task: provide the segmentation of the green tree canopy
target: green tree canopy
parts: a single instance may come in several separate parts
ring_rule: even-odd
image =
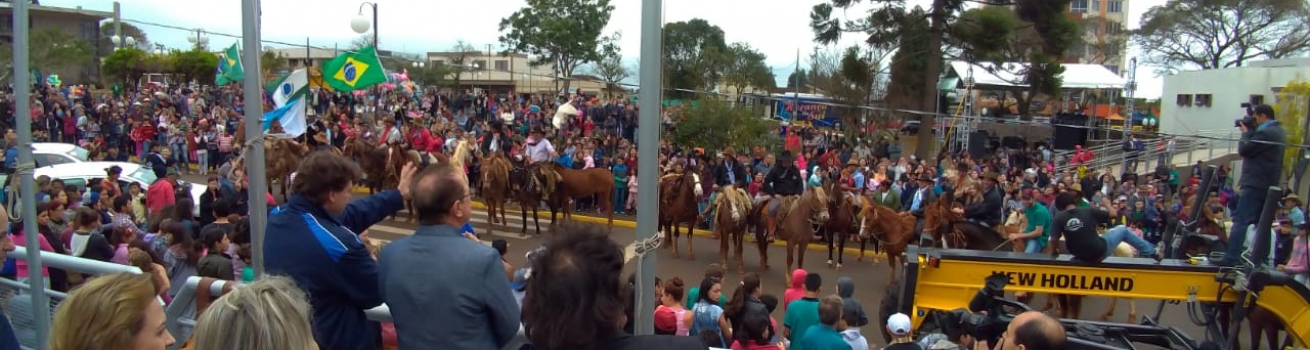
[[[1301,145],[1305,142],[1303,138],[1307,108],[1310,108],[1310,82],[1303,76],[1299,76],[1287,83],[1285,87],[1280,91],[1277,104],[1273,106],[1275,110],[1275,116],[1286,132],[1286,141],[1288,145]],[[1298,167],[1297,157],[1302,153],[1300,147],[1288,146],[1283,159],[1284,179],[1286,175],[1304,176],[1305,166],[1299,164],[1301,173],[1297,173]]]
[[[1298,56],[1310,50],[1310,3],[1303,0],[1170,0],[1163,5],[1151,8],[1142,16],[1140,29],[1133,32],[1133,39],[1146,55],[1146,62],[1166,67],[1166,71],[1195,68],[1211,69],[1241,66],[1248,61],[1264,58],[1273,59]]]
[[[669,23],[664,26],[662,31],[663,41],[663,65],[666,88],[697,91],[704,90],[714,90],[721,81],[724,72],[730,64],[728,46],[725,42],[723,29],[702,19],[693,19],[688,21]],[[694,98],[695,92],[675,90],[667,92],[670,98]]]
[[[115,50],[111,54],[104,58],[101,73],[112,82],[128,82],[130,85],[141,77],[145,72],[145,63],[149,55],[145,51],[135,48],[123,48],[125,49]]]
[[[776,87],[776,82],[772,70],[766,62],[766,56],[748,44],[739,42],[731,45],[728,49],[728,64],[723,76],[724,83],[733,87],[738,95],[742,94],[746,88],[750,87],[761,90],[768,91]]]
[[[180,51],[176,50],[170,53],[169,58],[172,70],[176,74],[182,78],[180,82],[187,83],[194,80],[201,84],[213,84],[219,60],[218,56],[214,54],[199,48],[195,48],[185,51]]]
[[[99,50],[99,56],[104,57],[110,55],[115,48],[111,38],[115,35],[115,21],[111,19],[102,23],[100,27]],[[123,36],[133,38],[135,45],[131,46],[135,48],[150,47],[150,42],[146,33],[137,26],[127,23],[122,23],[120,27],[122,32]]]
[[[690,147],[702,147],[717,150],[729,145],[739,149],[746,149],[757,146],[768,147],[776,147],[781,142],[773,131],[777,126],[776,122],[765,118],[766,112],[762,107],[730,104],[716,98],[711,97],[698,100],[683,109],[681,119],[669,131],[669,136],[675,144]]]
[[[82,40],[62,30],[54,29],[43,29],[31,32],[29,39],[29,68],[44,72],[48,72],[57,68],[63,68],[73,66],[81,67],[92,63],[94,51],[88,41]],[[7,70],[12,70],[13,46],[9,43],[0,43],[0,64]],[[70,82],[72,77],[64,77],[65,82]],[[94,77],[82,77],[89,79]]]
[[[563,90],[569,91],[569,78],[574,75],[576,69],[585,63],[601,61],[602,33],[609,20],[614,7],[609,0],[527,0],[527,5],[500,21],[499,29],[502,33],[499,40],[508,51],[526,53],[535,58],[533,65],[552,64],[557,73],[565,78]]]

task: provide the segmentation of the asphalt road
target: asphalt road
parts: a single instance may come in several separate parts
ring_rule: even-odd
[[[837,277],[851,276],[856,282],[855,298],[860,300],[870,318],[870,324],[861,330],[873,346],[880,347],[884,345],[878,327],[878,306],[884,296],[889,277],[889,269],[884,259],[872,259],[872,255],[857,263],[854,253],[846,253],[844,265],[839,271],[827,265],[827,250],[820,250],[818,246],[812,246],[806,255],[805,268],[813,273],[819,273],[825,281],[823,293],[834,293]],[[680,242],[684,248],[682,258],[673,258],[670,250],[660,249],[656,256],[657,273],[663,280],[678,276],[691,285],[699,283],[707,264],[719,262],[718,252],[719,242],[698,232],[694,239],[695,260],[688,259],[685,250],[685,242]],[[487,213],[476,208],[472,222],[486,245],[495,239],[505,239],[509,244],[508,260],[517,267],[525,263],[525,253],[539,245],[541,241],[533,232],[529,218],[529,233],[526,237],[519,234],[523,227],[523,222],[516,211],[510,209],[507,225],[497,225],[494,231],[488,234]],[[786,287],[784,274],[785,248],[770,244],[768,252],[771,269],[760,270],[758,251],[748,242],[744,258],[746,270],[761,274],[765,292],[781,298]],[[416,225],[406,221],[407,212],[402,211],[395,220],[388,219],[370,228],[370,238],[376,241],[392,241],[412,234]],[[1166,305],[1161,320],[1163,324],[1180,328],[1196,339],[1204,338],[1203,328],[1194,325],[1188,318],[1185,305]],[[636,265],[633,255],[636,230],[621,222],[633,218],[617,216],[612,235],[613,239],[625,248],[629,256],[624,275],[634,272]],[[1083,319],[1097,319],[1109,306],[1109,298],[1086,298],[1083,307]],[[1140,300],[1136,302],[1139,315],[1153,315],[1158,302],[1153,300]],[[1111,322],[1128,322],[1128,302],[1119,302]],[[728,268],[725,286],[735,286],[741,275],[734,264]],[[550,229],[549,212],[543,212],[541,219],[543,233]],[[203,176],[183,174],[183,179],[203,183]],[[1039,307],[1045,303],[1045,296],[1038,296],[1034,302]],[[774,317],[782,319],[781,310],[775,310]],[[368,195],[356,193],[356,199]],[[725,288],[725,293],[731,293],[729,288]],[[1242,334],[1243,344],[1247,337]]]

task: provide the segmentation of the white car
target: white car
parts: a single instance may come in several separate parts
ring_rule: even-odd
[[[43,167],[62,164],[73,163],[89,162],[89,150],[73,144],[50,142],[33,143],[33,156],[37,167]]]
[[[146,168],[139,164],[127,162],[82,162],[62,164],[37,168],[34,172],[34,176],[38,177],[44,175],[54,179],[62,180],[67,185],[74,185],[80,190],[84,190],[92,178],[106,178],[106,169],[118,165],[122,170],[120,177],[120,184],[125,191],[129,183],[138,183],[144,190],[157,179],[152,169]],[[189,190],[193,200],[193,216],[199,216],[199,204],[201,195],[206,191],[206,184],[193,184],[180,180],[178,182],[183,186],[189,186]]]

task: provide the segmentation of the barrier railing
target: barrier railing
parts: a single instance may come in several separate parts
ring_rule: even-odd
[[[193,276],[187,279],[184,286],[175,297],[172,303],[167,306],[166,313],[167,320],[166,326],[178,341],[170,350],[175,350],[181,347],[183,340],[189,337],[196,323],[195,306],[196,291],[202,278]],[[384,304],[365,311],[366,316],[372,321],[383,322],[392,322],[392,317],[388,305]],[[520,325],[519,332],[511,343],[500,350],[516,350],[528,344],[523,327]],[[227,283],[236,283],[232,281],[216,280],[210,287],[210,295],[219,296]],[[241,288],[240,283],[233,288]]]
[[[36,312],[49,312],[53,320],[53,315],[59,304],[68,296],[64,293],[52,290],[46,287],[41,290],[49,299],[49,308],[33,305],[31,296],[32,288],[29,283],[0,278],[0,294],[3,294],[3,299],[0,303],[5,309],[6,315],[10,318],[22,348],[28,350],[36,350],[37,334],[49,334],[50,324],[36,324],[35,319]],[[41,257],[42,265],[48,269],[62,269],[71,274],[98,275],[126,272],[140,274],[141,270],[133,266],[98,261],[47,252],[42,252]],[[28,254],[24,247],[19,246],[5,255],[20,260],[28,260]]]

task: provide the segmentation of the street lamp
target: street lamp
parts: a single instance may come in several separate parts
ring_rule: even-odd
[[[124,46],[133,46],[136,44],[136,40],[132,37],[128,36],[121,36],[115,35],[110,38],[112,42],[116,49],[120,49]]]
[[[426,64],[423,62],[417,61],[412,63],[412,67],[417,68],[424,68]]]
[[[198,46],[206,46],[209,40],[208,37],[204,34],[202,29],[197,29],[195,34],[188,36],[187,41]]]
[[[377,4],[372,2],[365,2],[360,5],[358,14],[351,20],[351,27],[357,34],[365,34],[370,28],[370,23],[373,34],[373,45],[375,49],[379,46],[378,35],[378,15]],[[372,9],[372,20],[371,22],[363,15],[364,7],[369,5]]]

